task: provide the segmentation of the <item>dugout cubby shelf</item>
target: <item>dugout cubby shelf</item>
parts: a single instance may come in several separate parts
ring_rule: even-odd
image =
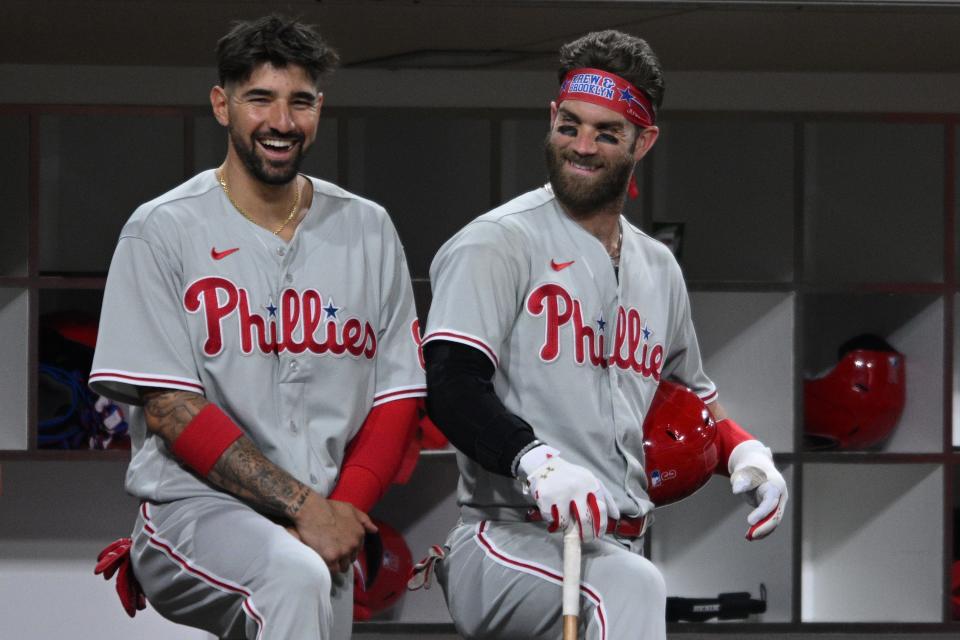
[[[547,173],[543,160],[543,144],[549,129],[541,114],[534,114],[529,118],[508,118],[499,123],[500,129],[499,143],[500,147],[500,185],[504,200],[518,196],[527,191],[533,186],[547,182]]]
[[[727,411],[775,452],[792,452],[794,445],[794,340],[795,294],[780,292],[697,292],[690,293],[692,311],[705,368],[720,390],[720,400]]]
[[[698,118],[664,119],[659,140],[652,152],[651,170],[646,172],[651,184],[653,230],[665,223],[683,223],[680,259],[687,279],[726,282],[788,282],[793,279],[795,234],[793,198],[795,132],[793,122],[783,118],[759,121],[705,116]],[[731,162],[731,153],[735,148],[736,160]]]
[[[348,146],[345,168],[345,187],[384,206],[389,212],[403,244],[411,277],[428,278],[430,263],[441,245],[469,221],[495,205],[492,190],[494,166],[491,160],[494,148],[495,126],[488,110],[433,110],[428,116],[418,109],[362,110],[347,118],[338,138],[340,144]],[[408,156],[412,151],[420,160],[410,162]]]
[[[4,118],[0,116],[0,139],[9,150],[0,159],[0,171],[4,177],[0,182],[0,202],[4,203],[4,227],[0,237],[0,277],[25,277],[28,273],[28,263],[30,212],[30,165],[22,160],[30,156],[30,130],[28,118],[24,115]]]
[[[753,623],[785,623],[791,621],[793,594],[792,568],[790,559],[794,533],[788,525],[762,541],[749,542],[744,538],[748,526],[746,518],[751,508],[742,497],[732,495],[728,478],[715,476],[699,491],[683,501],[658,509],[650,536],[650,558],[663,572],[669,596],[716,598],[720,592],[750,592],[752,598],[760,599],[760,583],[766,588],[767,612],[750,617]],[[793,486],[792,465],[780,464],[789,487]],[[787,504],[786,524],[793,520],[794,501]]]
[[[39,253],[38,270],[40,274],[106,274],[120,230],[134,209],[147,200],[143,194],[159,195],[173,187],[182,180],[184,156],[184,121],[175,113],[161,115],[65,113],[39,116]],[[130,149],[150,150],[131,154]]]
[[[953,513],[960,505],[960,378],[958,189],[957,116],[929,117],[787,113],[663,112],[660,140],[638,174],[642,197],[627,202],[627,218],[649,232],[662,223],[683,223],[680,255],[705,364],[731,414],[772,448],[788,482],[791,497],[782,527],[765,541],[749,543],[743,539],[749,506],[730,493],[726,478],[715,478],[691,499],[659,510],[646,549],[665,574],[669,595],[713,597],[722,592],[767,590],[768,611],[745,621],[670,624],[670,633],[754,635],[830,631],[958,633],[960,625],[948,616],[948,564],[959,545]],[[121,488],[126,452],[45,451],[36,446],[38,323],[45,312],[69,309],[99,313],[106,272],[120,228],[135,207],[223,158],[223,132],[204,106],[154,107],[0,106],[0,134],[11,151],[1,161],[0,195],[9,209],[0,239],[0,331],[0,409],[0,573],[26,581],[18,592],[0,580],[0,610],[32,610],[37,592],[54,599],[90,593],[91,620],[72,620],[104,637],[209,638],[163,621],[150,610],[131,623],[116,604],[111,585],[90,576],[91,560],[102,545],[130,530],[135,505]],[[544,110],[534,109],[325,107],[317,142],[302,169],[386,206],[406,248],[419,317],[425,321],[431,298],[428,265],[441,243],[475,215],[546,181],[542,146],[547,127]],[[907,404],[899,425],[885,447],[869,452],[808,452],[803,445],[803,380],[832,366],[840,342],[866,331],[880,334],[907,356]],[[455,454],[425,450],[409,483],[393,487],[373,513],[403,533],[415,561],[444,539],[457,518]],[[438,584],[428,591],[413,592],[357,630],[377,635],[453,632]],[[55,637],[57,618],[39,620],[17,637]],[[39,557],[58,558],[45,573],[35,570]]]
[[[892,453],[929,453],[943,451],[944,358],[944,306],[942,297],[925,294],[812,294],[804,297],[804,358],[803,362],[804,378],[818,376],[829,370],[837,361],[837,349],[845,340],[866,332],[881,336],[905,356],[906,386],[906,404],[897,426],[880,450]]]
[[[853,282],[941,282],[944,276],[944,148],[947,143],[943,125],[938,123],[863,121],[812,121],[803,126],[804,166],[803,197],[805,205],[804,270],[809,281],[824,283]]]
[[[802,621],[807,622],[940,622],[943,614],[942,571],[946,562],[943,552],[943,467],[937,464],[817,464],[805,466],[803,491],[803,562]]]

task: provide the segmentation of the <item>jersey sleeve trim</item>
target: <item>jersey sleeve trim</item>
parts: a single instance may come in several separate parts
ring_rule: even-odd
[[[439,330],[428,333],[423,339],[422,344],[425,345],[429,342],[435,340],[439,340],[455,342],[476,348],[486,355],[491,361],[495,368],[499,368],[499,363],[497,354],[489,345],[478,337],[463,333],[444,330]]]
[[[153,387],[179,389],[204,394],[204,387],[200,381],[195,379],[135,372],[131,372],[108,369],[98,369],[92,371],[89,377],[89,384],[110,382],[114,382],[141,387]]]
[[[716,401],[718,398],[718,391],[715,389],[704,395],[700,396],[701,400],[706,404]]]
[[[425,397],[427,393],[427,389],[426,385],[410,385],[412,386],[397,387],[375,393],[372,407],[374,407],[397,400],[411,398]]]

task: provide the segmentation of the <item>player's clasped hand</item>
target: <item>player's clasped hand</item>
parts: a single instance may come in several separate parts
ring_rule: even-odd
[[[318,494],[312,493],[304,503],[294,520],[297,538],[316,551],[326,563],[332,573],[346,573],[363,546],[365,534],[377,532],[377,528],[366,514],[349,503],[325,499]]]
[[[588,542],[603,535],[607,526],[608,517],[618,519],[620,514],[611,494],[588,469],[568,462],[559,457],[559,452],[544,445],[525,453],[519,464],[520,469],[526,476],[528,488],[544,519],[550,523],[548,530],[552,532],[559,530],[564,531],[570,526],[578,526],[581,540]]]
[[[744,494],[748,501],[756,508],[747,517],[750,527],[745,535],[748,540],[758,540],[772,533],[782,519],[788,498],[786,483],[782,475],[774,466],[771,451],[757,440],[748,440],[740,444],[731,452],[728,463],[733,494]]]

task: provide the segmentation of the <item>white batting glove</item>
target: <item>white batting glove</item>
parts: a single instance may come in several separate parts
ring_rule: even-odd
[[[559,457],[558,451],[546,445],[540,445],[522,456],[518,465],[522,477],[526,477],[526,484],[542,515],[550,524],[548,531],[553,532],[577,525],[582,542],[588,542],[603,535],[606,531],[608,518],[619,519],[620,513],[610,493],[589,469],[568,462]]]
[[[747,540],[756,540],[766,537],[777,527],[783,516],[788,497],[788,492],[784,478],[774,465],[771,450],[756,440],[747,440],[736,446],[727,460],[733,494],[744,494],[748,502],[756,508],[749,514],[747,520],[750,527],[745,535]]]

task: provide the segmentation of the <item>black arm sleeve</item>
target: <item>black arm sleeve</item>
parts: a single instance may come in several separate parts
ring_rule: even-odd
[[[494,391],[492,380],[495,372],[494,366],[482,352],[472,347],[448,341],[433,341],[424,346],[428,391],[426,404],[429,417],[457,449],[489,471],[513,478],[512,464],[518,453],[536,439],[532,427],[520,418],[508,411]]]

